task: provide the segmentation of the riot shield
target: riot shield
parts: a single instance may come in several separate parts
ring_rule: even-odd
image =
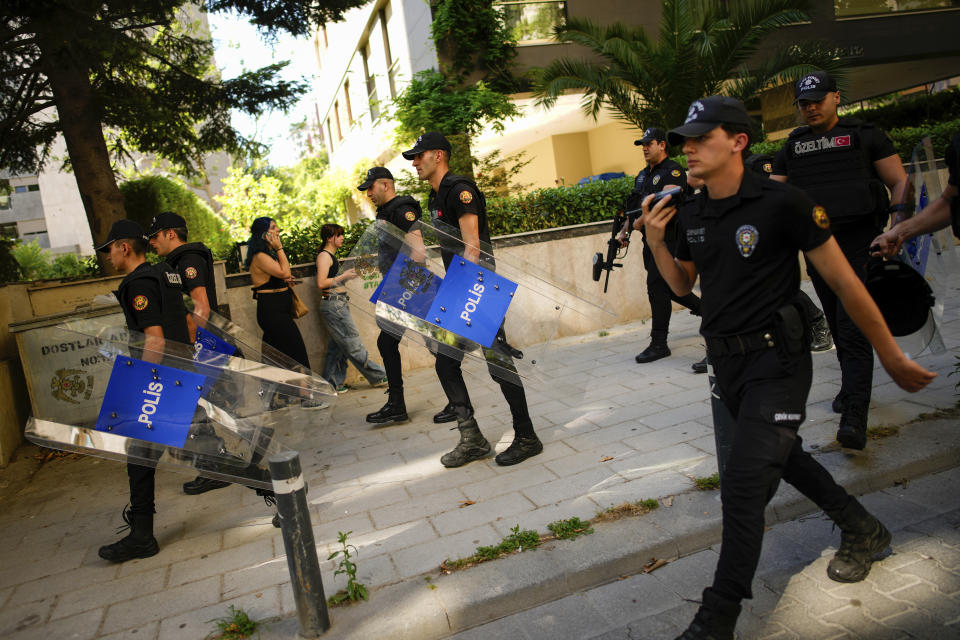
[[[913,238],[903,244],[899,254],[900,258],[919,272],[928,281],[934,296],[934,303],[924,324],[919,330],[909,335],[895,338],[904,352],[914,358],[928,348],[932,354],[944,352],[945,348],[939,329],[944,314],[944,301],[949,290],[950,282],[959,267],[951,232],[949,228]],[[911,216],[941,195],[943,189],[937,169],[929,136],[926,136],[913,150],[910,163],[907,167],[908,183],[900,209],[892,224]]]
[[[213,478],[266,489],[271,488],[265,457],[284,448],[279,438],[296,437],[296,431],[314,427],[327,420],[329,402],[335,395],[327,382],[305,371],[290,370],[270,363],[250,345],[222,331],[223,319],[215,319],[198,332],[198,347],[167,341],[160,347],[145,335],[127,330],[119,313],[37,329],[21,335],[21,350],[29,377],[31,356],[53,346],[65,354],[84,353],[82,369],[70,367],[70,360],[47,382],[55,397],[68,397],[69,402],[45,403],[36,401],[24,435],[39,445],[149,466],[166,466]],[[238,345],[250,356],[258,356],[261,362],[237,357]],[[43,380],[29,380],[36,397]]]
[[[434,353],[461,360],[469,373],[471,365],[484,367],[496,378],[546,380],[552,367],[551,343],[558,337],[579,335],[613,326],[616,316],[604,303],[521,256],[526,252],[536,253],[533,244],[502,250],[494,257],[492,247],[485,243],[464,249],[458,230],[438,221],[423,221],[408,234],[380,219],[371,224],[355,246],[341,270],[353,268],[359,277],[345,282],[353,308],[376,319],[377,326],[396,337],[416,341]]]

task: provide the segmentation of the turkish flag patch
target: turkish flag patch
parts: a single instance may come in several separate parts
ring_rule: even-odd
[[[845,135],[843,136],[839,136],[835,137],[835,146],[840,147],[847,147],[851,145],[851,135]]]

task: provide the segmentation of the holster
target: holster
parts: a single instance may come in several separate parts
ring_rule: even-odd
[[[806,315],[800,305],[794,301],[779,308],[774,314],[774,330],[777,336],[777,347],[783,355],[797,355],[809,349],[810,339],[810,329]]]

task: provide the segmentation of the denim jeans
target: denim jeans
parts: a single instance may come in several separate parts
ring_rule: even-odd
[[[320,312],[324,319],[330,336],[322,376],[337,388],[343,385],[346,375],[348,359],[360,372],[372,385],[385,378],[386,372],[381,366],[370,360],[367,350],[363,344],[350,312],[347,300],[341,296],[320,301]]]

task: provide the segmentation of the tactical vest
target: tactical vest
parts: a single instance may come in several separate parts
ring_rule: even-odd
[[[217,311],[218,305],[217,295],[215,283],[212,253],[208,247],[202,243],[198,242],[183,244],[172,251],[165,259],[170,265],[179,270],[179,262],[185,254],[192,253],[201,256],[204,260],[207,266],[207,273],[208,281],[204,283],[208,300],[211,310]]]
[[[396,259],[400,249],[398,241],[395,235],[382,230],[378,235],[378,267],[382,274],[386,274]],[[420,208],[420,203],[411,196],[401,195],[394,198],[378,209],[376,218],[395,225],[396,211],[401,208],[411,207]]]
[[[120,287],[115,293],[120,303],[124,313],[128,328],[136,327],[136,321],[126,296],[126,290],[131,282],[142,278],[152,280],[156,282],[161,292],[161,325],[165,339],[186,344],[190,343],[186,319],[187,311],[183,301],[182,281],[178,272],[165,262],[154,265],[150,265],[145,269],[138,268],[122,281]]]
[[[832,222],[849,222],[868,219],[879,220],[888,213],[889,199],[885,186],[878,176],[863,143],[863,130],[873,126],[851,118],[841,118],[836,126],[828,132],[820,134],[814,132],[807,126],[796,128],[789,136],[786,145],[788,160],[788,181],[806,192],[816,204],[824,206]]]
[[[448,173],[441,182],[434,201],[440,205],[440,211],[449,210],[449,200],[457,185],[469,186],[477,193],[482,214],[478,232],[482,250],[489,252],[481,254],[481,265],[491,269],[495,269],[495,264],[488,253],[492,253],[492,248],[486,214],[486,201],[485,196],[473,180],[464,176]],[[453,228],[450,236],[442,236],[439,243],[441,247],[443,260],[446,268],[454,254],[459,254],[463,245],[460,239],[460,226],[439,218],[435,209],[431,209],[430,213],[434,223],[438,221],[449,227]],[[453,240],[451,236],[458,239]]]

